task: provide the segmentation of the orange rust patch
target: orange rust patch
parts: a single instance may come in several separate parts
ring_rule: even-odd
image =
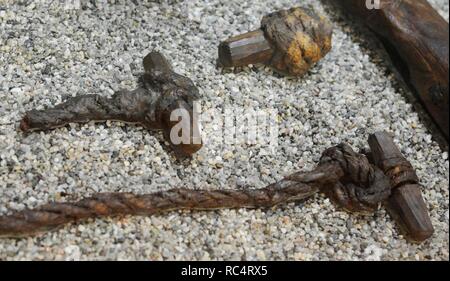
[[[292,73],[297,74],[302,74],[306,72],[310,67],[314,63],[321,59],[321,51],[319,46],[306,34],[302,32],[297,32],[295,38],[291,43],[287,51],[287,59],[291,68]]]
[[[332,42],[331,38],[327,37],[325,40],[324,38],[322,50],[323,52],[322,51],[322,56],[329,52],[331,50],[332,46]]]

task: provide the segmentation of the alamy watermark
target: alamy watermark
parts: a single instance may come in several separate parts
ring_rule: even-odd
[[[380,9],[381,7],[381,5],[380,0],[366,0],[366,8],[370,10],[376,9]]]
[[[81,9],[81,0],[64,0],[63,5],[64,10],[77,10]]]
[[[381,8],[388,7],[391,9],[396,9],[401,4],[403,0],[396,0],[384,1],[383,3],[383,7],[382,6],[381,0],[366,0],[366,8],[370,10],[379,9],[383,9]]]
[[[174,144],[201,144],[203,139],[203,145],[211,139],[217,144],[220,143],[224,145],[255,145],[269,148],[272,152],[278,145],[278,111],[275,109],[260,109],[256,110],[249,107],[225,106],[221,109],[210,109],[204,112],[202,111],[200,102],[194,102],[194,106],[192,112],[182,108],[173,110],[170,117],[171,121],[176,123],[172,128],[170,134],[170,141]],[[201,133],[206,126],[208,130],[210,138],[202,138]]]

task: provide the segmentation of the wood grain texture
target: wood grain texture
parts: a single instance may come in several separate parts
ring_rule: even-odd
[[[385,132],[377,132],[369,137],[369,145],[371,149],[374,162],[389,178],[391,183],[392,191],[391,195],[385,204],[390,214],[397,222],[405,235],[415,242],[421,242],[429,238],[433,235],[434,231],[428,212],[427,207],[422,195],[419,180],[413,167],[409,161],[403,156],[390,135]]]
[[[266,40],[263,30],[256,30],[238,36],[232,37],[225,41],[221,42],[219,49],[219,60],[222,67],[236,67],[250,65],[248,64],[266,63],[270,60],[274,52],[269,41]]]
[[[406,83],[419,99],[428,113],[444,135],[448,144],[449,136],[449,25],[432,7],[426,0],[380,0],[380,9],[367,9],[365,0],[340,0],[335,2],[343,6],[346,12],[356,16],[366,24],[380,39],[390,56],[394,64]]]

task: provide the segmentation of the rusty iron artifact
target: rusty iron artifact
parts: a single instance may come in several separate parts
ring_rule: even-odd
[[[360,18],[377,36],[385,47],[402,79],[415,94],[444,136],[448,145],[449,135],[449,23],[439,15],[426,0],[380,0],[380,6],[374,9],[367,9],[365,0],[339,0],[334,2],[344,7],[345,11]]]
[[[103,97],[98,95],[87,95],[74,97],[50,109],[29,111],[22,120],[20,127],[24,132],[39,130],[46,130],[64,126],[70,123],[83,123],[91,121],[99,121],[114,120],[132,123],[137,123],[148,129],[163,130],[165,137],[178,156],[190,156],[199,150],[202,145],[198,124],[194,115],[193,103],[199,96],[198,90],[190,79],[174,72],[168,62],[162,54],[157,52],[152,52],[143,59],[145,71],[142,77],[142,87],[132,91],[123,90],[116,93],[110,98]],[[189,129],[189,142],[173,143],[170,136],[171,129],[180,122],[171,120],[171,113],[178,109],[183,110],[189,114],[188,125],[185,120],[181,120],[183,129]]]
[[[213,210],[225,208],[270,208],[285,203],[303,200],[321,191],[339,207],[349,212],[375,212],[381,203],[386,202],[393,209],[399,209],[400,217],[393,217],[400,220],[403,225],[413,225],[419,216],[427,216],[427,210],[421,206],[417,207],[413,199],[398,204],[394,203],[404,195],[397,195],[397,188],[405,188],[399,191],[406,195],[410,190],[404,181],[396,181],[397,167],[392,171],[391,166],[387,166],[390,162],[383,162],[389,155],[375,148],[372,155],[381,168],[371,163],[367,155],[356,153],[348,144],[342,144],[326,150],[323,154],[317,168],[310,172],[301,172],[295,173],[278,182],[261,189],[231,190],[224,189],[216,190],[175,189],[148,194],[138,195],[127,193],[100,193],[74,203],[52,203],[33,209],[28,209],[16,212],[8,216],[0,216],[0,236],[7,237],[19,237],[26,236],[55,229],[67,223],[91,218],[118,215],[141,215],[146,216],[159,213],[183,209],[190,210]],[[426,239],[429,235],[418,234],[413,241],[420,241]],[[421,232],[420,228],[413,227],[408,230]],[[378,139],[380,135],[376,133],[371,139]],[[401,162],[400,166],[405,164],[406,159]],[[417,194],[413,192],[412,197]],[[410,216],[411,212],[415,217]]]
[[[245,66],[249,64],[263,63],[269,65],[279,72],[286,75],[293,76],[300,76],[304,74],[317,62],[322,58],[331,50],[332,42],[332,24],[323,16],[318,14],[310,8],[304,8],[297,7],[287,10],[282,10],[264,16],[261,22],[261,29],[230,38],[219,45],[219,61],[222,66],[227,67]]]

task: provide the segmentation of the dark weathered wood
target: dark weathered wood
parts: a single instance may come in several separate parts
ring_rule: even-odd
[[[446,138],[448,144],[449,136],[449,34],[449,24],[432,7],[426,0],[380,0],[380,9],[367,9],[365,0],[339,0],[334,2],[342,5],[348,13],[355,15],[361,19],[381,40],[390,56],[404,80],[416,95]]]
[[[385,132],[379,132],[369,136],[369,145],[372,151],[372,156],[376,165],[381,168],[391,181],[392,193],[385,204],[391,215],[396,220],[403,231],[411,240],[419,242],[426,240],[433,235],[434,231],[428,212],[427,207],[422,196],[420,183],[414,169],[410,163],[401,153],[390,135]]]
[[[269,41],[267,41],[262,30],[257,30],[230,38],[219,45],[219,55],[221,66],[226,67],[234,67],[245,66],[250,64],[265,63],[270,60],[274,52]]]
[[[278,11],[264,16],[261,22],[261,29],[230,38],[219,45],[219,61],[221,65],[227,67],[242,66],[250,64],[262,63],[271,66],[277,71],[285,75],[298,76],[305,74],[308,70],[331,50],[332,26],[330,22],[324,17],[315,13],[312,9],[295,7],[291,9]]]
[[[133,91],[124,90],[116,93],[110,98],[97,95],[86,95],[73,98],[52,108],[44,110],[34,110],[27,112],[22,121],[20,126],[23,131],[47,130],[73,123],[83,123],[92,121],[118,120],[133,123],[137,123],[148,129],[163,130],[165,136],[178,156],[190,156],[202,147],[200,128],[193,106],[194,100],[198,99],[198,90],[190,79],[175,73],[163,55],[153,51],[144,58],[144,67],[146,71],[142,78],[143,86]],[[186,132],[186,141],[179,143],[174,143],[170,135],[171,131],[180,122],[184,122],[182,128],[189,130],[189,136]],[[188,113],[188,118],[173,121],[170,116],[174,110],[181,110]]]

